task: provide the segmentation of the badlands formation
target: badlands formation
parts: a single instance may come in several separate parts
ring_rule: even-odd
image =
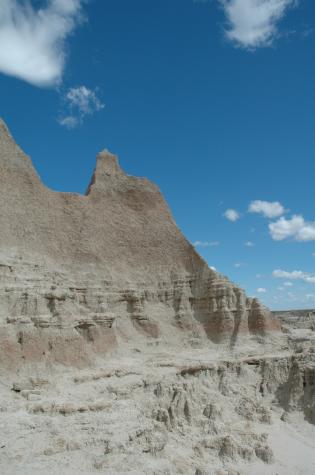
[[[178,229],[158,188],[148,180],[127,175],[120,168],[116,157],[105,151],[99,154],[92,179],[85,195],[53,192],[43,185],[30,160],[13,140],[5,124],[0,122],[0,471],[5,475],[57,474],[212,475],[260,475],[315,474],[315,313],[272,315],[258,300],[248,298],[242,290],[207,265]]]

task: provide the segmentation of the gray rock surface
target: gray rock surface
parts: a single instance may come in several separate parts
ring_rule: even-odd
[[[116,157],[105,150],[98,155],[96,167],[86,195],[52,192],[42,184],[29,159],[14,142],[5,124],[0,122],[0,199],[2,211],[0,217],[0,322],[1,326],[0,355],[1,364],[12,367],[28,361],[42,361],[43,357],[51,362],[82,366],[91,362],[94,353],[104,353],[120,345],[149,338],[166,345],[172,344],[208,346],[209,342],[222,343],[233,347],[242,336],[260,337],[278,328],[269,311],[256,300],[248,299],[243,291],[224,277],[210,269],[178,229],[158,188],[147,180],[126,175],[120,168]]]
[[[315,361],[313,316],[274,316],[256,300],[248,299],[243,291],[223,276],[210,269],[178,229],[158,188],[147,180],[128,176],[120,168],[116,157],[105,151],[100,154],[86,195],[53,192],[42,184],[29,159],[14,142],[4,123],[0,123],[0,473],[7,475],[59,474],[198,475],[313,475],[315,471]]]

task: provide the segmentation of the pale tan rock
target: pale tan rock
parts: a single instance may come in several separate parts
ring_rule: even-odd
[[[0,473],[19,475],[47,474],[170,475],[225,474],[254,475],[313,475],[315,471],[315,383],[312,316],[288,322],[287,316],[282,317],[288,333],[282,333],[277,321],[259,301],[247,298],[243,291],[223,276],[210,269],[178,229],[159,190],[147,180],[128,176],[120,169],[117,158],[106,151],[99,153],[95,171],[86,195],[53,192],[42,184],[30,161],[14,142],[4,124],[0,124]]]
[[[241,337],[253,335],[264,336],[266,332],[280,329],[271,315],[257,300],[247,299],[243,291],[222,276],[210,269],[178,229],[158,188],[147,180],[126,175],[121,169],[115,156],[104,150],[97,157],[96,167],[86,196],[70,193],[59,193],[49,190],[42,184],[29,159],[14,142],[5,124],[0,122],[0,200],[2,211],[0,218],[0,308],[1,340],[0,361],[3,366],[15,367],[26,362],[46,361],[78,366],[91,364],[95,354],[106,353],[131,342],[155,339],[157,344],[196,346],[222,343],[233,348]]]

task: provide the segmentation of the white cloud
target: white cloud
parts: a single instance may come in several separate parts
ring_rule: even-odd
[[[239,212],[234,209],[227,209],[224,214],[224,217],[230,221],[232,222],[236,222],[240,217],[240,216]]]
[[[82,19],[81,12],[82,0],[48,0],[47,7],[35,9],[29,0],[22,3],[17,0],[1,0],[0,5],[0,72],[26,81],[37,86],[52,86],[60,83],[62,78],[66,59],[65,42],[67,38]]]
[[[257,293],[265,293],[268,291],[264,288],[258,288],[257,291]]]
[[[293,283],[288,281],[286,283],[285,281],[283,285],[286,287],[292,287],[293,285]]]
[[[235,269],[236,268],[240,268],[246,265],[244,264],[246,263],[240,262],[238,262],[234,264]]]
[[[81,113],[85,115],[94,113],[96,111],[101,110],[104,106],[99,99],[96,94],[96,92],[91,90],[84,86],[79,86],[81,87],[71,88],[66,95],[66,99],[70,107],[76,108]]]
[[[84,119],[87,115],[92,115],[96,112],[101,110],[105,107],[98,97],[96,91],[91,90],[84,86],[79,86],[81,87],[72,88],[67,92],[64,99],[66,106],[66,112],[68,113],[62,115],[59,119],[59,123],[69,129],[73,129],[82,123]]]
[[[254,247],[255,246],[253,242],[249,241],[247,241],[246,243],[245,241],[245,246],[250,247]]]
[[[216,267],[212,266],[210,266],[210,269],[214,271],[217,271]]]
[[[219,241],[196,241],[192,244],[196,247],[215,247],[220,245]]]
[[[310,274],[302,271],[294,271],[290,272],[278,269],[273,271],[272,276],[276,278],[282,278],[290,280],[300,280],[306,283],[308,283],[315,284],[315,275]]]
[[[255,200],[250,203],[248,211],[252,213],[257,213],[261,214],[267,218],[276,218],[284,214],[286,211],[282,204],[278,202],[271,202],[259,200]]]
[[[76,128],[79,124],[79,119],[73,116],[67,116],[59,119],[58,121],[60,125],[64,126],[69,129],[73,129]]]
[[[60,84],[64,70],[66,57],[65,50],[66,40],[83,18],[81,8],[85,0],[47,0],[42,8],[35,8],[30,0],[21,1],[15,0],[0,0],[0,72],[16,77],[38,86],[51,86]],[[58,121],[63,126],[69,129],[73,129],[83,122],[84,117],[102,109],[104,106],[97,96],[96,92],[85,87],[85,86],[69,89],[64,99],[65,103],[65,109]]]
[[[272,239],[279,241],[291,238],[297,241],[303,242],[307,241],[311,241],[315,240],[315,222],[306,222],[302,216],[298,215],[294,215],[291,219],[287,219],[282,216],[278,221],[269,224],[269,229]]]
[[[278,35],[277,23],[284,15],[289,7],[295,4],[295,0],[220,0],[228,20],[229,26],[225,32],[228,39],[238,46],[248,49],[254,49],[260,47],[270,46]]]

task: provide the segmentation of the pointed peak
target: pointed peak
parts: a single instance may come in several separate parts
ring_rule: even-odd
[[[1,169],[3,173],[0,178],[4,177],[5,172],[9,174],[4,180],[9,180],[9,183],[17,183],[21,179],[26,181],[25,177],[27,176],[27,182],[33,187],[43,186],[34,168],[31,160],[24,152],[16,142],[9,130],[4,120],[0,118],[0,157]]]
[[[0,117],[0,149],[2,155],[4,152],[4,150],[8,150],[8,146],[11,151],[11,153],[15,153],[19,152],[23,153],[22,151],[11,134],[9,129],[5,121]]]
[[[19,155],[23,153],[19,146],[17,144],[10,132],[8,127],[3,119],[0,116],[0,156],[1,160],[4,160],[6,156],[6,158],[11,157],[10,160],[13,160],[13,155]]]
[[[8,138],[12,138],[8,128],[4,120],[0,117],[0,137],[5,136]]]
[[[114,176],[122,172],[121,168],[120,168],[117,156],[116,156],[107,150],[105,149],[102,151],[97,155],[96,172],[97,176],[99,174],[103,175],[104,174],[108,176]]]
[[[110,183],[116,182],[117,178],[125,175],[120,167],[119,162],[117,156],[105,149],[98,154],[96,160],[96,165],[92,179],[86,194],[88,195],[93,191],[91,190],[101,191],[110,186]]]

